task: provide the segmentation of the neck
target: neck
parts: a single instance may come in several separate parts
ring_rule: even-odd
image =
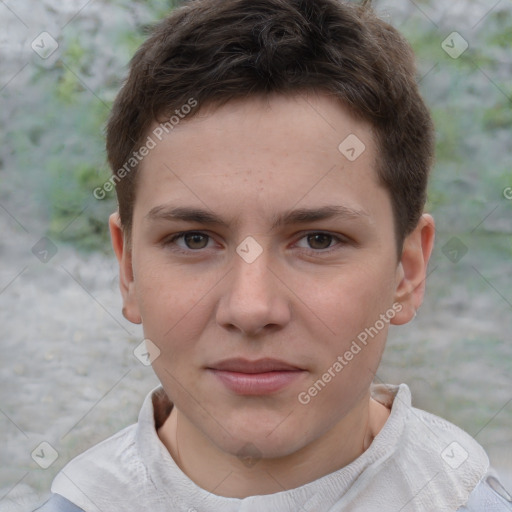
[[[368,394],[346,417],[318,439],[290,455],[276,459],[267,458],[251,460],[250,456],[242,461],[239,456],[222,451],[188,421],[182,413],[174,407],[169,416],[158,432],[160,438],[181,470],[200,487],[210,492],[221,496],[239,498],[256,495],[272,494],[304,485],[335,471],[349,464],[363,453],[383,426],[389,415],[389,410],[381,404],[370,398]]]

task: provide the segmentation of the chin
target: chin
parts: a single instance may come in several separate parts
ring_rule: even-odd
[[[260,458],[281,458],[292,454],[301,449],[308,442],[304,436],[304,426],[288,424],[284,425],[282,416],[279,421],[275,421],[272,428],[261,428],[257,418],[249,423],[233,425],[226,425],[228,432],[236,432],[235,436],[223,436],[219,439],[212,439],[219,449],[239,458],[249,457]]]

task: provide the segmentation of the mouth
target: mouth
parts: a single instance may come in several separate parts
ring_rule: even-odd
[[[208,369],[241,373],[252,374],[285,371],[301,371],[304,369],[276,359],[265,358],[253,361],[240,358],[234,358],[221,361],[210,366]]]
[[[286,362],[274,359],[263,359],[252,361],[240,358],[234,358],[221,361],[205,368],[222,383],[224,387],[236,394],[245,395],[263,395],[275,393],[290,385],[305,374],[306,370]]]

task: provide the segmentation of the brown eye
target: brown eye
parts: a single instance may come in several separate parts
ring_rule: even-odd
[[[333,236],[325,233],[318,233],[312,234],[307,236],[307,240],[310,247],[314,249],[320,250],[329,248],[329,247],[332,242]]]
[[[193,250],[202,249],[206,247],[208,243],[208,239],[209,237],[203,234],[199,233],[187,233],[183,235],[184,242],[188,248]]]

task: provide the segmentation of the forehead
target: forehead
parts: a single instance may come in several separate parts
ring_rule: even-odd
[[[289,154],[289,150],[300,144],[300,152],[309,152],[320,149],[332,152],[339,151],[338,144],[350,135],[359,135],[361,142],[373,153],[375,148],[370,124],[352,115],[339,99],[325,93],[309,91],[290,95],[272,94],[265,96],[252,96],[242,99],[234,99],[220,106],[214,104],[198,105],[192,110],[186,105],[176,109],[176,115],[172,114],[161,122],[154,121],[148,133],[158,145],[161,141],[178,144],[182,137],[190,137],[190,131],[194,131],[196,140],[202,139],[221,148],[218,142],[228,135],[237,137],[230,142],[248,142],[249,135],[251,144],[238,145],[235,149],[239,152],[274,141],[276,137],[282,142],[286,140],[286,145],[279,148],[281,157]],[[311,140],[311,144],[302,145],[303,140]],[[269,148],[272,144],[264,146]]]
[[[257,97],[232,101],[218,108],[197,106],[198,112],[189,119],[185,116],[172,126],[155,123],[148,132],[155,145],[140,164],[137,195],[135,209],[148,211],[158,205],[174,201],[190,201],[203,206],[215,203],[225,206],[224,201],[238,202],[240,206],[253,207],[257,211],[278,206],[288,209],[295,204],[307,205],[308,201],[317,202],[327,195],[338,196],[344,206],[361,210],[365,206],[357,203],[364,199],[364,189],[380,189],[375,170],[376,150],[370,125],[352,116],[335,98],[318,94],[298,94],[293,96],[281,96]]]

